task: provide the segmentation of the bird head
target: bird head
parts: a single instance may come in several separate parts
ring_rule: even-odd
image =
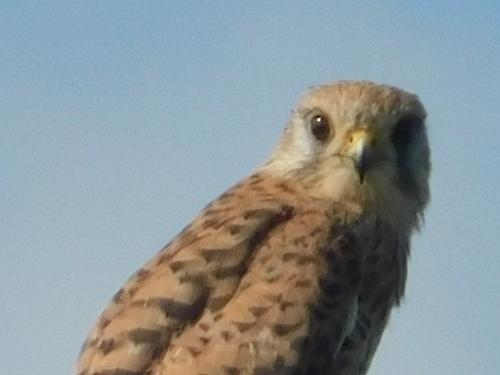
[[[336,83],[313,87],[302,97],[292,114],[284,134],[265,169],[304,186],[311,194],[330,201],[347,201],[358,205],[362,209],[374,209],[391,220],[407,221],[410,228],[418,224],[418,220],[429,199],[430,152],[426,132],[424,107],[416,96],[394,87],[363,81],[342,81]]]

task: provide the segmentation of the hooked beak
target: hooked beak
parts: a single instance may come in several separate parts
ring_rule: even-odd
[[[375,136],[368,128],[361,128],[355,130],[348,135],[346,149],[346,155],[354,160],[360,179],[361,183],[363,183],[367,171],[374,165],[375,157],[374,145],[375,143]]]

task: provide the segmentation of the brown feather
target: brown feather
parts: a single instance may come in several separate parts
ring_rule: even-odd
[[[312,375],[316,374],[361,375],[366,373],[388,319],[391,308],[399,304],[404,292],[410,235],[417,226],[428,197],[429,152],[425,133],[420,134],[420,149],[413,153],[413,189],[402,190],[397,184],[398,171],[391,140],[392,128],[400,117],[410,114],[424,119],[425,111],[416,97],[397,89],[366,82],[342,82],[316,88],[304,97],[291,119],[282,141],[268,163],[256,173],[234,186],[205,208],[196,219],[124,284],[101,315],[83,347],[77,366],[77,375]],[[349,134],[360,129],[368,129],[378,136],[377,142],[369,145],[384,161],[360,180],[353,160]],[[319,144],[307,132],[307,115],[319,111],[335,125],[327,144]]]

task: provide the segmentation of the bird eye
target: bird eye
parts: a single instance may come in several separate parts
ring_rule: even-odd
[[[417,133],[422,127],[422,119],[416,116],[408,116],[400,119],[396,124],[393,130],[391,138],[393,144],[398,151],[402,149],[407,147],[412,141],[415,137]]]
[[[326,116],[322,115],[314,115],[311,119],[310,125],[311,127],[311,132],[314,137],[319,141],[323,142],[327,139],[330,133],[330,125],[328,120]]]

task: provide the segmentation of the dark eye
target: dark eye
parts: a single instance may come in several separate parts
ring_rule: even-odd
[[[400,119],[396,124],[393,131],[391,138],[394,146],[398,152],[402,151],[410,145],[415,138],[417,134],[422,128],[422,119],[416,116],[408,116]]]
[[[326,116],[322,115],[314,115],[311,119],[310,125],[312,134],[317,140],[322,142],[326,140],[329,136],[330,132],[330,125],[328,120]]]

